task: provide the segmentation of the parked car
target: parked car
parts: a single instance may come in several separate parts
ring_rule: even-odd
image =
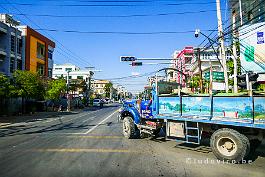
[[[102,100],[98,99],[94,99],[93,102],[93,106],[100,106],[100,101]]]

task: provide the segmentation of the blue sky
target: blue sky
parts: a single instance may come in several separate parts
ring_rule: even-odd
[[[15,14],[14,17],[22,22],[36,29],[55,29],[60,31],[69,30],[96,32],[165,32],[190,31],[199,28],[202,30],[211,30],[216,29],[217,25],[216,12],[212,11],[203,13],[178,15],[173,15],[121,18],[108,17],[100,18],[96,17],[82,18],[72,18],[40,17],[33,15],[40,14],[60,15],[71,16],[82,15],[105,16],[144,14],[175,13],[191,11],[212,10],[216,10],[216,4],[212,3],[215,0],[204,0],[206,1],[194,0],[187,1],[181,0],[153,0],[142,2],[127,3],[121,2],[80,2],[80,0],[64,0],[60,1],[46,0],[39,1],[33,0],[9,0],[10,4],[2,4],[0,7],[1,12]],[[154,71],[167,65],[145,65],[141,67],[133,67],[126,63],[121,63],[118,58],[123,55],[131,55],[140,58],[161,58],[163,57],[170,58],[174,50],[182,49],[185,46],[196,46],[201,43],[204,39],[203,37],[196,39],[193,33],[177,34],[157,34],[149,35],[143,34],[139,35],[117,34],[98,34],[53,32],[47,31],[38,31],[48,37],[52,37],[64,45],[58,44],[54,54],[55,63],[62,63],[69,62],[82,67],[93,65],[97,69],[102,70],[102,72],[96,72],[95,77],[104,79],[121,77],[131,75],[133,72],[142,74]],[[142,78],[121,80],[115,82],[125,86],[129,91],[136,92],[142,89],[147,77]],[[73,7],[66,6],[62,7],[58,6],[60,4],[68,5],[73,4],[77,5],[86,4],[91,4],[96,5],[101,4],[106,5],[134,5],[132,6],[108,7],[104,6],[98,7],[97,6]],[[64,47],[68,48],[72,52],[78,55],[78,59],[66,52]],[[175,3],[208,3],[209,4],[197,4],[167,5]],[[226,0],[221,0],[222,9],[226,8]],[[31,16],[15,15],[20,13],[24,13]],[[21,3],[26,4],[34,4],[32,5],[21,5]],[[0,0],[0,2],[8,2],[4,0]],[[223,13],[223,19],[227,18]],[[209,35],[209,32],[204,33]]]

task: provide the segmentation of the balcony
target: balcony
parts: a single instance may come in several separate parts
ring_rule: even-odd
[[[0,33],[5,34],[7,33],[7,29],[6,29],[2,27],[0,27]]]
[[[5,56],[7,55],[6,50],[6,46],[0,45],[0,55]]]

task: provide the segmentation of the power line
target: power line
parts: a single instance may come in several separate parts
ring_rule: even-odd
[[[83,59],[74,53],[69,49],[65,47],[62,43],[57,40],[52,36],[50,35],[51,34],[45,33],[49,36],[64,48],[65,49],[63,49],[59,47],[57,48],[63,51],[62,52],[67,54],[68,56],[69,54],[69,57],[73,58],[73,57],[80,62],[80,60],[83,64],[88,65],[86,64],[91,65],[89,62],[83,61]],[[32,20],[26,16],[24,17],[27,19],[38,27],[40,28],[41,27]],[[23,13],[21,11],[11,4],[15,10],[16,9],[19,13]],[[8,9],[7,9],[0,4],[1,7],[8,11]],[[63,55],[62,53],[59,54]],[[59,53],[58,50],[57,52]]]
[[[162,16],[179,15],[196,14],[201,13],[214,12],[217,10],[202,10],[198,11],[191,11],[179,12],[167,13],[149,14],[141,14],[123,15],[61,15],[43,14],[30,14],[22,13],[15,14],[13,15],[25,16],[42,17],[59,18],[122,18],[139,17],[145,17],[158,16]]]
[[[7,3],[1,3],[4,4],[10,4],[22,6],[46,6],[63,7],[129,7],[142,6],[146,6],[148,5],[140,4],[113,4],[113,2],[109,4],[43,4],[25,3],[18,3],[14,2],[10,3],[11,2]],[[204,5],[215,4],[216,2],[184,2],[180,3],[176,3],[162,4],[160,5],[169,6],[174,6],[191,5]],[[122,3],[122,1],[118,1],[114,3]],[[134,3],[132,0],[130,3]],[[103,2],[106,3],[110,3],[108,2]],[[161,0],[160,2],[162,2]],[[127,1],[126,3],[128,3]]]
[[[58,32],[71,33],[88,34],[115,34],[132,35],[149,35],[166,34],[179,34],[192,33],[196,32],[194,30],[186,31],[169,31],[151,32],[128,32],[110,31],[87,31],[71,30],[67,30],[51,29],[39,28],[34,30],[43,31]],[[204,31],[214,31],[212,30],[201,30]]]

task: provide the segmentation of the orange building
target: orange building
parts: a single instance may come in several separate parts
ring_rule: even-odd
[[[25,68],[26,70],[39,73],[41,75],[48,77],[52,77],[53,59],[52,60],[53,52],[55,47],[55,43],[46,37],[31,28],[27,26],[21,26],[20,29],[22,32],[23,40],[25,48]]]

